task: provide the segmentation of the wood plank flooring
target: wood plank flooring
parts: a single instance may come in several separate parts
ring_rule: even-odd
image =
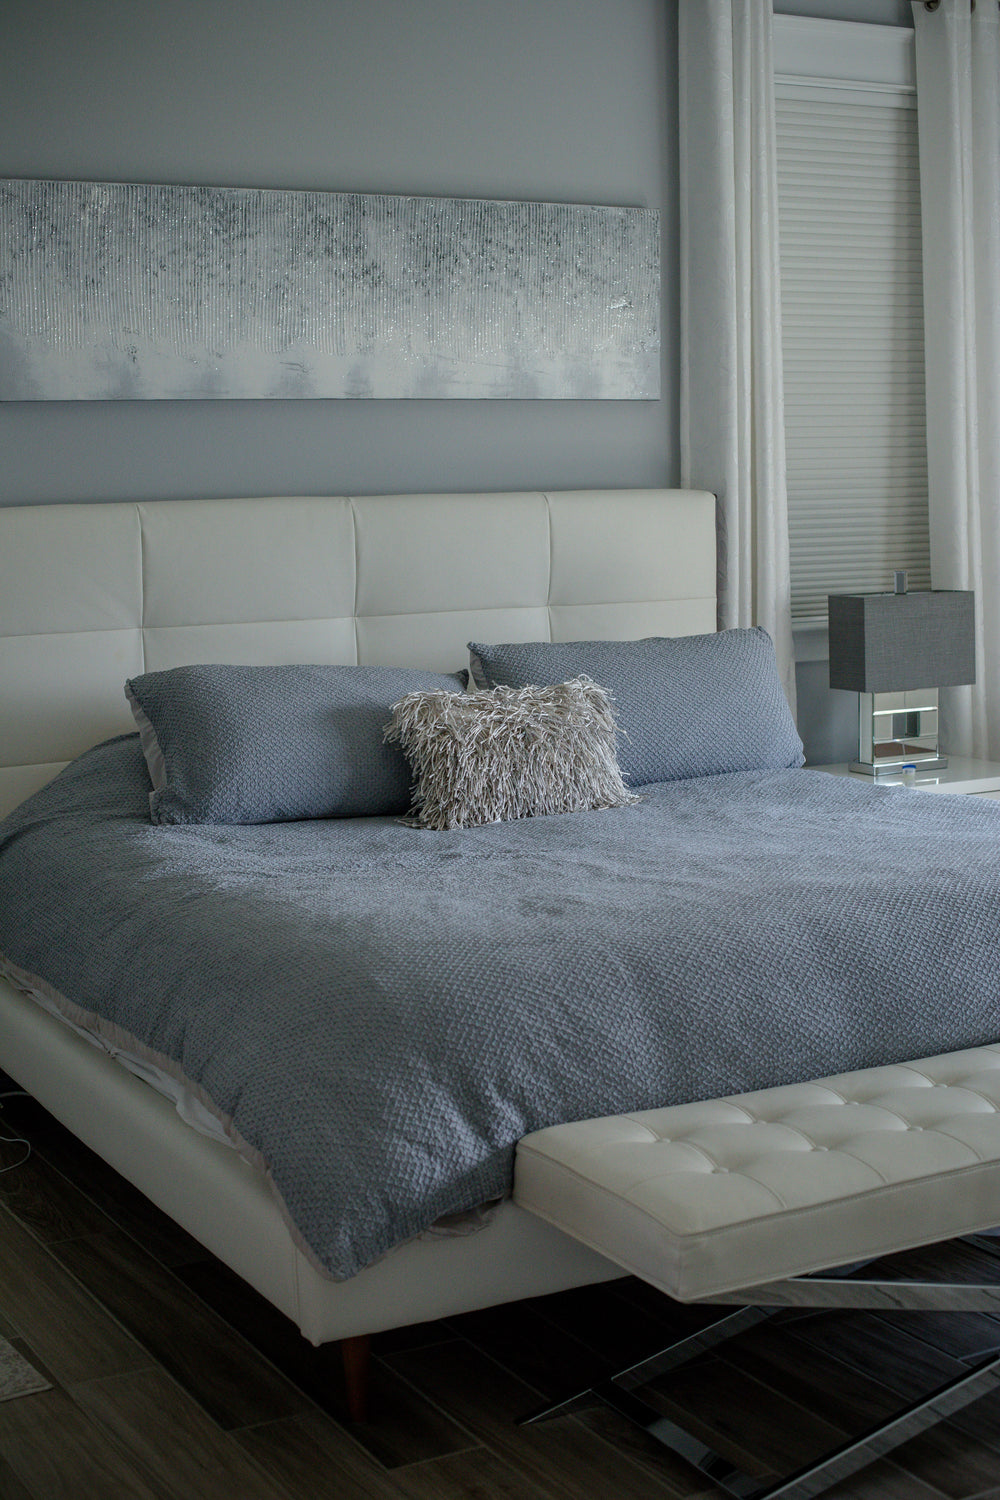
[[[34,1146],[29,1162],[0,1177],[0,1330],[52,1383],[53,1389],[0,1404],[0,1500],[420,1500],[718,1500],[719,1492],[608,1411],[596,1409],[529,1430],[515,1427],[514,1417],[636,1358],[696,1325],[702,1312],[678,1307],[633,1278],[376,1336],[370,1421],[353,1427],[347,1420],[339,1351],[310,1347],[290,1324],[31,1101],[15,1097],[0,1111],[0,1132],[25,1134]],[[812,1452],[864,1427],[1000,1338],[1000,1319],[978,1316],[820,1314],[760,1325],[740,1339],[655,1384],[656,1403],[755,1473],[805,1462]],[[1000,1391],[829,1492],[837,1500],[1000,1500]],[[960,1251],[954,1263],[958,1275],[997,1274],[1000,1241],[994,1251]],[[21,1149],[0,1144],[0,1167],[19,1160]]]

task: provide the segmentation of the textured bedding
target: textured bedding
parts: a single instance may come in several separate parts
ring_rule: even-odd
[[[299,1239],[334,1277],[346,1277],[438,1219],[506,1193],[517,1138],[549,1123],[707,1097],[1000,1040],[1000,804],[910,793],[792,768],[648,785],[635,806],[444,832],[413,829],[388,816],[249,826],[152,826],[148,776],[137,735],[90,750],[0,826],[0,947],[5,972],[92,1018],[108,1038],[133,1038],[166,1068],[189,1079],[268,1169]]]

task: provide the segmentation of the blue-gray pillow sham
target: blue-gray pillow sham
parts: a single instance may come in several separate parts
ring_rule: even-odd
[[[633,640],[485,644],[469,642],[473,680],[479,687],[550,685],[584,673],[611,693],[621,734],[617,747],[624,780],[632,785],[757,769],[777,769],[802,765],[804,752],[778,674],[773,644],[766,632],[760,628],[728,630],[712,634]]]
[[[410,691],[427,690],[463,691],[463,676],[376,666],[291,665],[261,666],[205,664],[148,673],[129,680],[125,688],[140,734],[153,786],[149,803],[154,824],[251,824],[304,819],[400,814],[409,808],[411,775],[400,746],[382,742],[393,704]]]

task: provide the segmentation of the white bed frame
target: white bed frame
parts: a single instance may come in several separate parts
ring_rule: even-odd
[[[129,675],[185,663],[363,662],[453,670],[467,663],[467,640],[626,638],[715,630],[715,498],[700,492],[647,490],[419,496],[282,498],[0,508],[0,816],[90,745],[134,727],[121,689]],[[289,1317],[314,1344],[620,1276],[618,1267],[508,1202],[485,1230],[463,1237],[425,1236],[402,1246],[347,1282],[332,1282],[294,1246],[266,1178],[233,1151],[184,1124],[169,1101],[0,979],[0,1065],[71,1130]]]

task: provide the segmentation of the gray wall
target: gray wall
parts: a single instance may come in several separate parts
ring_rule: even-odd
[[[73,499],[634,485],[658,485],[677,481],[677,311],[675,143],[664,80],[676,75],[675,44],[662,0],[259,0],[1,0],[0,22],[0,175],[348,190],[635,205],[663,209],[665,307],[663,397],[659,403],[448,401],[21,403],[0,406],[0,503]]]
[[[676,0],[283,0],[0,0],[0,176],[310,188],[634,205],[661,209],[664,292],[662,398],[659,402],[381,401],[10,403],[0,405],[0,504],[64,500],[677,484],[679,478],[677,321]],[[909,25],[907,0],[777,0],[778,11]],[[827,759],[837,722],[813,665],[801,674],[803,726]]]

